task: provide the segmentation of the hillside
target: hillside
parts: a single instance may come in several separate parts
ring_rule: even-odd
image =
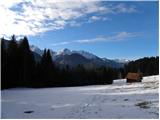
[[[158,95],[159,95],[158,91],[159,81],[159,76],[151,76],[147,77],[144,77],[141,83],[125,83],[125,79],[118,80],[114,80],[114,83],[111,85],[99,85],[80,87],[70,87],[50,88],[36,89],[20,88],[8,89],[2,91],[2,118],[43,118],[43,119],[50,118],[103,118],[107,119],[112,118],[116,119],[123,118],[134,118],[136,119],[141,118],[145,119],[154,118],[159,118],[159,110],[158,112],[159,107],[158,103],[159,99]]]

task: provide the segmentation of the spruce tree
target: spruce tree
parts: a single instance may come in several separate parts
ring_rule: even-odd
[[[7,60],[8,58],[7,62],[8,60],[7,73],[7,77],[8,75],[7,81],[8,87],[12,87],[17,86],[18,82],[18,73],[17,68],[18,64],[17,60],[18,62],[18,55],[17,57],[18,51],[18,45],[17,45],[15,36],[14,34],[11,38],[11,40],[8,45],[7,53],[8,55]]]
[[[34,80],[35,66],[35,62],[33,54],[30,50],[30,49],[27,37],[24,37],[21,41],[19,47],[19,56],[20,62],[19,60],[20,66],[20,72],[19,77],[20,75],[21,86],[30,86],[33,80]]]
[[[1,40],[1,67],[2,65],[1,70],[1,88],[3,89],[7,88],[7,76],[8,78],[7,71],[7,66],[8,68],[7,63],[8,63],[7,60],[8,60],[7,57],[7,52],[5,44],[5,41],[3,37]]]
[[[53,86],[54,84],[54,79],[53,81],[54,77],[54,66],[51,55],[50,54],[50,50],[47,50],[45,49],[41,59],[40,66],[40,70],[41,82],[41,86]]]

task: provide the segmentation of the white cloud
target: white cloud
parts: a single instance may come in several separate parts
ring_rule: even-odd
[[[88,21],[88,23],[99,21],[104,21],[109,20],[111,19],[103,16],[91,16]]]
[[[128,13],[137,12],[137,11],[134,6],[130,7],[129,7],[124,4],[120,4],[114,7],[115,11],[115,12],[120,13]]]
[[[69,44],[73,43],[73,41],[69,42],[62,42],[50,44],[53,46],[56,46]]]
[[[103,21],[108,19],[104,16],[108,14],[109,13],[129,13],[137,11],[134,7],[130,7],[123,4],[115,5],[111,5],[109,6],[105,5],[100,1],[78,0],[67,0],[67,2],[64,0],[58,1],[60,0],[0,0],[0,9],[1,13],[0,26],[1,26],[0,33],[0,37],[5,35],[9,36],[13,34],[18,35],[35,35],[51,30],[65,29],[66,25],[75,26],[79,26],[83,24],[84,23],[89,23],[87,19],[81,20],[84,22],[79,22],[78,19],[81,18],[86,18],[91,14],[97,14],[87,18],[92,20],[92,22],[99,21],[97,20],[101,20]]]
[[[92,22],[102,20],[103,17],[99,16],[92,16],[89,18],[89,22]]]
[[[56,46],[69,44],[76,43],[82,44],[86,43],[90,43],[103,42],[116,42],[126,40],[130,38],[133,38],[141,35],[141,33],[137,32],[119,32],[114,35],[110,36],[99,36],[95,38],[87,39],[76,40],[68,42],[67,41],[63,42],[60,42],[51,44],[52,46]]]

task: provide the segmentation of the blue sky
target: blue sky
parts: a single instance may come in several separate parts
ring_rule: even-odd
[[[135,59],[147,56],[155,56],[159,55],[158,50],[159,50],[158,31],[158,2],[112,2],[100,1],[88,2],[88,0],[75,2],[71,1],[71,3],[67,2],[53,3],[49,0],[45,4],[39,0],[36,2],[29,2],[18,0],[18,2],[11,4],[5,7],[10,11],[3,11],[6,13],[11,14],[13,21],[11,24],[9,21],[4,20],[8,25],[7,29],[15,27],[17,29],[0,31],[1,36],[5,36],[13,34],[20,36],[27,35],[29,39],[30,44],[36,45],[42,49],[49,48],[56,51],[66,48],[73,50],[84,50],[92,53],[100,57],[104,57],[113,59],[116,58]],[[12,17],[14,12],[16,17]],[[4,3],[0,3],[0,7],[1,5]],[[0,9],[4,9],[1,6]]]

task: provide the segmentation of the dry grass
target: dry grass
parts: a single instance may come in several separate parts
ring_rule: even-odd
[[[139,108],[147,109],[151,107],[149,106],[151,103],[152,102],[144,101],[136,104],[134,105],[141,107]]]

